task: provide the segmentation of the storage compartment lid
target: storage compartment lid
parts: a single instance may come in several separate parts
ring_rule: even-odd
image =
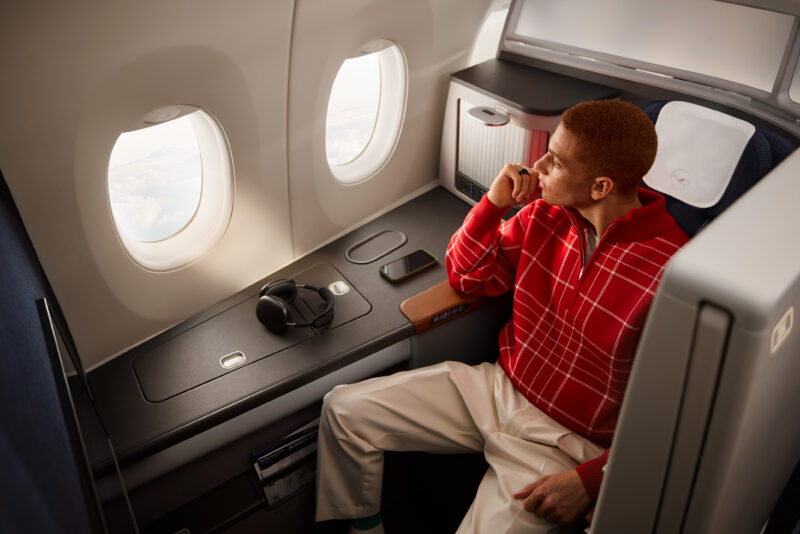
[[[144,397],[151,402],[160,402],[231,372],[246,372],[249,364],[301,343],[316,335],[334,335],[320,333],[324,330],[331,330],[368,313],[371,309],[369,302],[330,264],[317,264],[293,276],[296,283],[324,287],[334,285],[334,315],[330,324],[322,329],[290,327],[280,335],[272,333],[257,320],[255,311],[258,294],[138,355],[133,362],[133,368]],[[307,321],[325,304],[315,292],[300,289],[291,310]]]
[[[619,90],[606,86],[500,59],[492,59],[453,74],[452,79],[456,82],[473,88],[496,99],[500,102],[523,112],[543,116],[557,116],[574,104],[585,101],[617,98],[620,94]]]

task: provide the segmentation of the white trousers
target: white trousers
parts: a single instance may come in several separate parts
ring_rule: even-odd
[[[484,363],[473,367],[457,362],[444,363],[335,388],[325,397],[319,429],[317,480],[317,521],[371,516],[380,510],[384,451],[423,451],[441,453],[483,452],[490,466],[481,482],[474,500],[457,533],[504,534],[550,532],[555,526],[525,510],[512,494],[545,475],[571,470],[578,464],[599,456],[604,449],[559,424],[532,405],[513,385],[498,364]]]

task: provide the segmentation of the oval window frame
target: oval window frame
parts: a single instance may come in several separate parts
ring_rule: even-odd
[[[106,172],[106,191],[109,215],[113,222],[115,231],[127,253],[138,264],[146,269],[159,272],[176,270],[191,264],[212,249],[224,235],[232,216],[234,189],[234,169],[228,141],[220,124],[211,114],[201,108],[185,105],[176,105],[156,109],[139,118],[127,131],[141,129],[189,115],[198,146],[201,163],[201,188],[199,204],[194,215],[184,227],[174,234],[159,241],[149,242],[137,241],[120,230],[112,212],[108,186],[108,168]]]
[[[331,165],[327,160],[327,151],[324,155],[327,165],[335,179],[342,184],[351,185],[364,181],[377,173],[389,160],[397,144],[404,121],[407,97],[407,65],[404,52],[397,43],[387,40],[376,40],[368,43],[361,47],[357,55],[378,54],[380,78],[380,89],[377,115],[371,136],[361,153],[349,162],[339,165]]]

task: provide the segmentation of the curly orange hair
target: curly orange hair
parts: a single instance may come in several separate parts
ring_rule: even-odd
[[[653,122],[640,108],[631,103],[609,100],[584,102],[567,109],[562,116],[562,126],[578,138],[578,158],[594,176],[607,176],[613,180],[619,191],[625,193],[635,189],[654,162],[657,149],[657,136]]]

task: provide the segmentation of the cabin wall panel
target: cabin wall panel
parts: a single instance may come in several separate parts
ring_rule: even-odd
[[[292,45],[289,99],[289,166],[292,232],[296,255],[304,254],[346,229],[373,216],[382,209],[431,184],[437,179],[439,150],[449,75],[466,66],[473,40],[492,0],[413,0],[402,2],[383,0],[347,0],[332,2],[321,0],[297,0]],[[408,89],[404,122],[394,151],[385,165],[370,177],[356,184],[341,184],[333,176],[326,161],[325,140],[326,111],[331,87],[343,61],[356,53],[360,46],[375,39],[389,39],[398,44],[404,53],[408,70],[407,81]]]
[[[184,0],[165,3],[102,3],[82,1],[39,9],[34,5],[5,3],[0,9],[0,46],[5,51],[0,62],[5,81],[0,87],[0,166],[8,182],[41,261],[64,310],[85,366],[90,368],[258,280],[293,259],[288,204],[286,153],[286,112],[288,60],[294,4],[291,0],[226,2]],[[107,160],[118,135],[143,113],[171,104],[189,104],[205,109],[217,119],[228,138],[235,172],[234,208],[229,227],[217,246],[192,264],[173,272],[153,273],[139,266],[127,255],[114,230],[107,193]]]

